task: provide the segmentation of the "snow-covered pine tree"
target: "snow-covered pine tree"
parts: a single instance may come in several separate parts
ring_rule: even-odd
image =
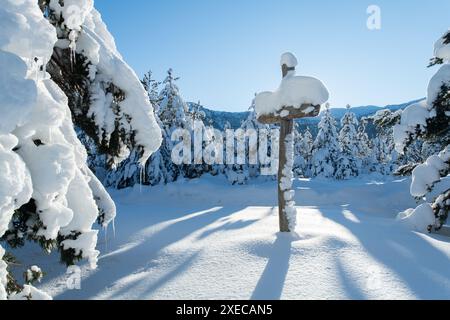
[[[176,166],[171,160],[171,155],[172,147],[171,138],[168,133],[163,124],[156,114],[156,119],[159,125],[161,126],[163,135],[163,142],[159,150],[154,153],[150,158],[145,167],[144,178],[141,184],[154,186],[160,184],[165,184],[170,183],[176,181],[179,175],[179,171]]]
[[[411,187],[411,194],[418,199],[423,199],[424,203],[412,211],[406,212],[402,217],[407,220],[421,220],[423,225],[415,227],[424,230],[439,230],[447,222],[450,206],[450,183],[448,177],[450,173],[450,47],[450,31],[447,31],[435,44],[434,57],[431,61],[430,66],[441,65],[437,72],[430,81],[428,88],[428,95],[426,100],[409,106],[403,113],[400,124],[396,126],[394,130],[396,149],[403,154],[410,144],[419,137],[427,141],[436,142],[443,146],[443,150],[431,156],[422,164],[416,167],[413,172],[413,179]]]
[[[181,96],[176,81],[178,81],[180,77],[175,77],[172,69],[168,69],[166,77],[163,82],[163,88],[159,95],[160,104],[159,105],[159,116],[164,126],[171,131],[178,129],[192,129],[191,123],[188,121],[187,116],[189,109],[187,105]]]
[[[294,157],[293,172],[296,177],[304,177],[305,175],[305,170],[307,166],[307,162],[303,155],[304,154],[302,149],[303,147],[303,142],[304,138],[302,134],[299,130],[299,126],[298,123],[295,123],[294,128]]]
[[[225,165],[225,173],[230,183],[235,184],[245,184],[250,179],[260,176],[261,170],[261,164],[258,160],[259,154],[258,155],[259,145],[258,133],[262,130],[269,132],[271,126],[260,123],[257,119],[255,108],[255,99],[253,99],[249,109],[249,113],[247,119],[241,122],[240,132],[244,134],[245,144],[245,164]],[[234,141],[235,147],[235,161],[237,158],[237,151],[236,144]],[[255,144],[250,144],[250,139],[257,139]],[[252,158],[258,163],[250,163]],[[249,149],[251,145],[254,149],[253,150]]]
[[[328,103],[320,121],[319,126],[319,131],[313,146],[312,167],[312,175],[327,178],[334,178],[339,157],[340,152],[340,148],[338,139],[338,135],[336,127],[336,121],[331,114],[329,105]]]
[[[392,152],[390,147],[390,143],[382,137],[376,137],[373,141],[373,149],[371,166],[369,171],[378,173],[382,175],[389,175],[393,173],[394,169],[394,162],[392,158]]]
[[[367,126],[368,120],[367,118],[362,118],[359,122],[358,130],[357,135],[357,156],[361,162],[361,173],[366,173],[366,174],[370,172],[372,157],[373,144],[368,135],[366,130]]]
[[[230,183],[234,185],[235,184],[244,184],[248,178],[245,175],[242,165],[238,165],[234,162],[236,162],[237,154],[235,137],[234,132],[230,123],[226,122],[224,126],[225,137],[224,138],[224,149],[223,151],[226,156],[226,160],[224,165],[218,167],[222,167],[221,171],[225,176]],[[226,134],[229,129],[234,134],[230,136]],[[232,156],[228,155],[229,150],[226,148],[230,148],[230,150],[233,150]]]
[[[163,83],[163,88],[159,95],[161,103],[160,102],[159,117],[163,125],[163,127],[169,139],[166,139],[163,144],[166,149],[172,151],[174,145],[170,138],[175,129],[184,129],[190,131],[192,140],[194,138],[193,129],[193,121],[190,117],[188,106],[182,97],[176,83],[179,79],[179,77],[175,77],[172,69],[167,70],[167,75]],[[203,164],[182,164],[172,167],[176,172],[173,174],[177,177],[180,175],[190,179],[200,177],[203,172]],[[172,163],[172,158],[164,159],[165,164]]]
[[[144,172],[144,177],[140,183],[154,186],[162,183],[164,184],[172,182],[176,180],[179,173],[172,161],[170,161],[171,153],[171,144],[168,143],[171,137],[169,135],[159,117],[160,104],[163,98],[159,95],[161,82],[154,79],[152,71],[150,69],[144,76],[142,82],[148,94],[149,99],[155,110],[155,117],[158,124],[162,129],[163,141],[160,148],[152,155],[146,165]]]
[[[134,150],[126,161],[122,162],[116,169],[109,171],[105,181],[105,185],[119,189],[130,187],[138,184],[155,186],[154,185],[170,183],[176,180],[180,174],[180,169],[171,161],[171,153],[173,146],[171,139],[171,129],[160,120],[160,104],[164,99],[164,95],[160,94],[159,88],[162,83],[154,79],[151,71],[146,73],[141,81],[144,87],[147,91],[148,97],[154,108],[155,112],[154,116],[161,129],[162,135],[162,142],[160,148],[152,154],[150,158],[144,166],[140,165],[138,153]],[[170,69],[170,82],[171,86],[175,80],[172,76],[172,72]],[[177,93],[179,89],[175,88]]]
[[[311,174],[312,162],[312,157],[313,151],[314,139],[309,127],[307,127],[303,135],[303,138],[301,142],[301,147],[300,152],[305,160],[304,177],[309,178],[313,175]]]
[[[91,1],[71,1],[78,9],[75,13],[72,7],[64,5],[64,1],[23,1],[3,0],[0,11],[5,27],[0,30],[0,64],[2,71],[0,86],[3,90],[0,100],[0,171],[0,237],[13,248],[24,245],[27,240],[38,242],[48,253],[55,248],[60,251],[62,261],[70,265],[81,259],[88,259],[92,267],[96,266],[98,253],[96,249],[97,231],[92,228],[96,220],[106,227],[115,215],[115,205],[99,181],[86,165],[87,157],[86,151],[77,138],[72,120],[84,130],[90,128],[92,137],[114,163],[120,160],[126,148],[137,147],[140,151],[140,159],[145,160],[160,144],[160,131],[149,111],[151,106],[138,79],[116,51],[112,38]],[[8,263],[12,260],[0,246],[0,298],[49,298],[28,284],[20,287],[7,272]],[[107,84],[108,93],[95,89]]]
[[[400,124],[402,118],[403,110],[399,110],[395,112],[388,110],[381,110],[372,118],[377,129],[377,137],[380,139],[377,142],[377,147],[374,151],[376,155],[375,159],[379,160],[375,164],[377,171],[383,174],[389,174],[394,173],[394,175],[405,176],[411,175],[415,167],[428,157],[422,152],[427,150],[423,148],[424,141],[419,137],[410,143],[408,148],[402,153],[396,151],[394,137],[394,130],[396,126]]]
[[[200,101],[195,104],[191,104],[186,116],[188,120],[189,124],[193,131],[191,134],[192,140],[194,159],[203,159],[202,163],[197,163],[193,162],[193,164],[184,166],[185,168],[184,172],[189,173],[185,176],[188,178],[195,178],[199,177],[205,173],[209,173],[213,175],[216,175],[220,173],[223,166],[220,164],[208,164],[205,160],[206,153],[208,153],[211,143],[215,143],[216,136],[215,138],[213,123],[212,119],[206,119],[206,115],[202,108],[203,108]],[[202,150],[198,150],[195,147],[195,134],[197,133],[203,135]],[[206,157],[212,156],[211,154]],[[207,122],[207,125],[204,123]]]
[[[394,112],[388,109],[378,111],[371,119],[377,130],[377,135],[373,142],[373,149],[371,165],[371,171],[386,175],[390,174],[397,169],[398,163],[398,154],[395,149],[393,133],[393,129],[396,124],[400,122],[402,110],[399,110]]]
[[[159,95],[161,82],[154,79],[153,77],[153,73],[150,69],[144,76],[141,82],[143,86],[146,91],[150,101],[153,107],[156,114],[158,114],[159,110],[159,106],[161,102],[161,98]]]
[[[111,171],[108,175],[105,184],[120,189],[129,187],[137,184],[150,185],[164,184],[173,182],[182,177],[189,179],[197,178],[209,171],[214,172],[213,166],[208,165],[203,162],[199,164],[194,162],[194,132],[195,128],[201,131],[202,139],[207,128],[203,122],[205,116],[201,109],[200,105],[194,105],[190,108],[181,95],[177,82],[180,78],[175,76],[173,70],[169,69],[166,77],[162,83],[163,88],[157,95],[156,93],[160,82],[153,80],[151,72],[147,73],[142,81],[148,90],[149,99],[153,102],[156,111],[155,118],[161,129],[163,138],[161,146],[151,157],[144,167],[141,167],[138,156],[135,152],[115,170]],[[178,141],[172,141],[172,133],[178,129],[183,129],[189,131],[192,141],[191,159],[193,163],[187,164],[173,164],[172,151]],[[201,146],[205,147],[204,141]]]
[[[82,130],[96,143],[98,152],[107,156],[108,165],[112,167],[117,165],[128,157],[132,150],[139,154],[139,159],[142,164],[146,162],[152,153],[159,147],[161,140],[161,134],[153,114],[153,108],[147,98],[146,92],[132,69],[124,63],[116,48],[114,40],[108,31],[99,14],[93,6],[93,0],[64,1],[52,0],[38,0],[41,8],[49,21],[56,29],[58,37],[58,42],[54,49],[54,53],[47,65],[47,70],[51,75],[53,79],[69,98],[69,106],[72,112],[73,120],[77,127]]]
[[[350,105],[347,105],[347,112],[341,120],[341,126],[342,128],[339,134],[339,143],[341,151],[338,160],[335,176],[337,180],[343,180],[358,176],[360,172],[362,163],[358,156],[358,134],[356,129],[358,126],[358,121],[355,114],[351,110]]]

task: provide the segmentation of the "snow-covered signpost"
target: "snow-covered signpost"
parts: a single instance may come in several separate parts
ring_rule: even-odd
[[[263,92],[257,95],[255,102],[255,109],[259,122],[266,124],[280,124],[280,147],[278,177],[278,193],[280,228],[280,232],[290,232],[295,230],[296,224],[296,211],[294,198],[295,192],[292,187],[293,176],[294,148],[294,119],[319,116],[321,105],[328,101],[329,95],[328,91],[321,81],[314,78],[301,76],[295,76],[295,70],[298,63],[296,57],[291,53],[284,53],[281,58],[281,65],[283,78],[280,86],[276,92]]]

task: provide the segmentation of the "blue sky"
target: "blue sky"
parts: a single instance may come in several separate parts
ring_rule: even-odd
[[[298,73],[318,77],[327,85],[331,94],[330,102],[335,106],[382,105],[405,102],[425,96],[428,81],[436,70],[425,68],[432,55],[434,42],[450,27],[450,0],[371,0],[319,0],[315,1],[289,0],[134,0],[125,1],[96,0],[96,6],[115,38],[118,48],[126,60],[141,77],[150,68],[158,79],[164,79],[167,68],[172,67],[177,75],[181,77],[179,84],[183,97],[189,101],[200,101],[205,105],[217,110],[240,111],[247,109],[255,92],[277,89],[280,81],[279,58],[284,51],[291,51],[296,54],[300,62]],[[368,5],[376,4],[381,8],[382,28],[378,31],[370,31],[366,26]]]

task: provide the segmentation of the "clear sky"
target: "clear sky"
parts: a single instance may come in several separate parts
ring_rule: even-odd
[[[293,51],[301,62],[297,73],[319,77],[330,89],[332,105],[338,107],[345,106],[348,102],[354,106],[367,105],[382,105],[405,102],[425,96],[428,81],[435,70],[426,68],[433,51],[434,42],[450,27],[450,0],[318,0],[314,1],[296,0],[95,0],[96,6],[115,38],[118,47],[127,62],[135,69],[139,76],[152,69],[157,79],[163,79],[168,68],[172,67],[180,78],[179,85],[182,94],[187,101],[200,101],[205,105],[217,110],[242,111],[247,109],[255,92],[277,89],[280,81],[279,58],[284,51]],[[377,4],[381,9],[381,31],[371,31],[366,26],[368,5]]]

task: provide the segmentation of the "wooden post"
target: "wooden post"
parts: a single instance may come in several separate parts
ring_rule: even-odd
[[[291,232],[291,225],[289,219],[288,214],[292,214],[291,210],[296,206],[292,197],[292,185],[286,181],[292,178],[292,173],[284,169],[291,169],[289,165],[293,164],[294,152],[293,142],[294,126],[295,119],[318,116],[320,112],[320,105],[303,104],[300,108],[292,106],[285,106],[280,110],[274,113],[261,115],[258,117],[258,121],[265,124],[280,124],[280,138],[278,180],[278,198],[279,214],[280,232]],[[289,67],[285,64],[281,66],[283,78],[287,76],[291,70],[295,72],[295,67]]]
[[[294,126],[294,119],[282,119],[280,122],[280,139],[279,158],[278,181],[278,200],[279,210],[280,232],[291,232],[287,215],[286,211],[287,203],[285,196],[285,192],[287,191],[282,189],[282,185],[284,176],[284,170],[288,161],[288,157],[293,157],[292,148],[288,148],[287,144],[293,141],[287,141],[287,138],[293,134]],[[295,67],[289,68],[286,64],[282,64],[282,77],[284,78],[288,75],[289,71],[295,71]],[[289,151],[289,155],[286,153]]]
[[[290,119],[282,119],[280,125],[280,139],[279,158],[278,181],[278,198],[279,210],[280,232],[291,232],[287,215],[286,211],[287,203],[285,197],[285,193],[287,190],[282,189],[283,182],[283,178],[285,178],[284,170],[288,161],[289,157],[293,158],[293,147],[288,147],[287,143],[293,143],[293,139],[286,139],[290,136],[292,137],[293,132],[294,128],[294,120]]]

